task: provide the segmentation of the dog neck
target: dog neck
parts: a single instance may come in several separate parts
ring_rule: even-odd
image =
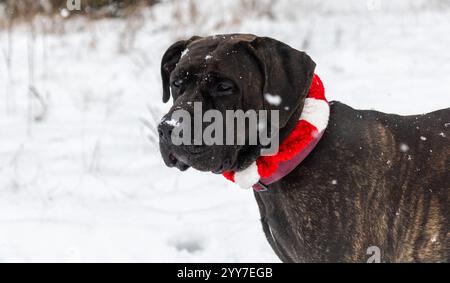
[[[328,124],[330,109],[328,102],[325,97],[323,84],[318,76],[314,75],[309,91],[299,118],[292,130],[282,142],[279,147],[277,154],[270,156],[261,156],[247,168],[241,171],[236,172],[230,171],[222,174],[228,179],[236,183],[242,188],[246,189],[252,187],[257,191],[262,191],[267,190],[269,185],[278,181],[295,169],[311,152],[315,147],[321,138]]]

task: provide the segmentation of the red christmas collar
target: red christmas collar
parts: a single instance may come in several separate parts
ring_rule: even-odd
[[[268,185],[278,181],[287,175],[301,163],[316,146],[323,134],[328,124],[330,110],[328,102],[325,97],[323,84],[318,76],[314,75],[299,121],[294,129],[285,140],[283,140],[279,147],[278,153],[272,156],[261,156],[247,168],[239,172],[230,171],[223,173],[224,177],[245,189],[252,187],[257,191],[261,191],[266,190]]]

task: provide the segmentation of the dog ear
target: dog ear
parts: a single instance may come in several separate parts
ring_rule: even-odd
[[[163,88],[163,102],[165,103],[169,101],[170,97],[170,75],[175,68],[176,65],[180,59],[183,51],[186,49],[188,44],[195,40],[201,37],[197,36],[193,36],[188,40],[181,40],[173,44],[167,49],[162,58],[161,65],[161,72]]]
[[[252,52],[257,59],[263,74],[263,102],[266,110],[279,110],[280,128],[284,127],[292,115],[298,108],[302,104],[308,93],[316,65],[310,57],[304,52],[299,51],[281,42],[271,38],[265,37],[257,37],[249,43]]]

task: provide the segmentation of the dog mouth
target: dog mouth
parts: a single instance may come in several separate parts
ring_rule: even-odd
[[[214,155],[210,156],[211,163],[207,166],[198,164],[196,161],[197,159],[204,160],[204,155],[202,154],[207,152],[207,150],[202,151],[198,151],[194,154],[185,152],[184,150],[182,154],[171,151],[168,155],[168,162],[169,167],[175,167],[181,171],[185,171],[191,167],[193,167],[201,171],[209,171],[215,174],[221,174],[228,171],[232,168],[232,162],[230,158],[226,158],[220,162],[214,162],[214,159],[218,157]]]
[[[179,169],[181,171],[185,171],[191,167],[192,166],[190,166],[177,158],[173,153],[169,153],[168,157],[170,164],[168,164],[172,167],[175,167]]]
[[[219,166],[212,170],[212,173],[217,174],[221,174],[229,170],[230,170],[232,164],[230,159],[226,158],[223,162],[221,162]]]

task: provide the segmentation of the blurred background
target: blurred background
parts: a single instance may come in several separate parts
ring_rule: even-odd
[[[160,157],[154,128],[169,105],[163,105],[159,71],[162,54],[172,42],[191,36],[238,32],[274,37],[310,54],[317,64],[316,71],[324,82],[328,98],[342,101],[353,107],[402,114],[423,113],[450,106],[450,0],[325,0],[321,1],[255,0],[187,0],[183,1],[155,0],[130,1],[0,0],[0,262],[56,261],[61,262],[183,262],[278,262],[260,228],[258,210],[251,191],[240,190],[220,176],[190,170],[184,173],[165,167]]]

